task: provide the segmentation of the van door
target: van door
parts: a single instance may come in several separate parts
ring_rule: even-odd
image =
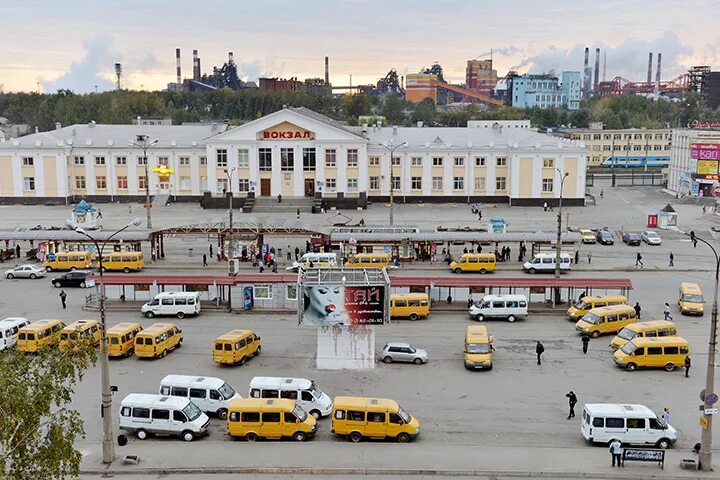
[[[201,388],[189,388],[189,396],[190,400],[198,406],[201,410],[205,412],[210,411],[216,411],[209,408],[209,403],[207,400],[207,389]]]
[[[641,445],[647,443],[648,440],[646,420],[645,418],[627,418],[626,421],[627,432],[625,437],[624,442],[637,445]]]
[[[172,410],[172,417],[170,423],[170,427],[173,432],[180,433],[186,428],[188,420],[184,413],[180,411]]]
[[[606,436],[605,438],[609,438],[609,439],[617,437],[622,441],[625,441],[626,428],[625,427],[625,418],[617,417],[605,417],[605,427],[604,432]]]
[[[272,438],[280,438],[282,435],[281,412],[261,412],[262,428],[262,436]]]
[[[224,401],[222,395],[216,390],[210,389],[208,390],[207,411],[216,412],[220,409],[224,407],[223,402]]]
[[[174,433],[174,429],[171,428],[170,419],[170,410],[162,409],[152,409],[152,429],[155,433],[166,434]]]
[[[160,306],[157,312],[158,314],[167,315],[175,315],[174,307],[174,303],[173,298],[162,298],[160,301]]]
[[[399,414],[390,412],[387,416],[386,429],[385,433],[387,437],[395,438],[397,435],[404,430],[404,422]]]
[[[367,425],[365,435],[369,437],[384,438],[386,435],[386,412],[367,412]]]
[[[647,434],[646,442],[654,444],[663,437],[665,436],[665,428],[660,421],[656,418],[647,418],[648,423]]]

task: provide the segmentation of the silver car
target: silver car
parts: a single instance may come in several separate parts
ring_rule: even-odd
[[[392,342],[385,345],[382,352],[382,359],[384,363],[389,364],[395,361],[398,362],[411,362],[417,365],[427,363],[428,358],[426,350],[418,349],[407,343]]]
[[[46,269],[43,267],[32,265],[22,265],[5,271],[4,276],[9,279],[18,278],[27,278],[34,279],[46,276]]]
[[[650,245],[661,245],[661,237],[654,231],[644,231],[641,235],[641,240]]]

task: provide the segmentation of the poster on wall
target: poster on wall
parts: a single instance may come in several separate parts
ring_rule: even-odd
[[[318,326],[341,325],[380,325],[385,323],[385,286],[380,286],[313,285],[303,287],[302,325]]]
[[[714,175],[718,174],[718,160],[697,160],[697,173],[703,175]]]
[[[694,143],[690,145],[690,157],[694,159],[703,160],[720,160],[720,143],[717,144],[713,143]]]
[[[246,286],[243,290],[243,309],[248,310],[252,310],[254,306],[254,294],[252,286]]]

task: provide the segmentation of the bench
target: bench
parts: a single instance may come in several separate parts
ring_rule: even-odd
[[[38,251],[37,247],[32,249],[28,250],[25,254],[26,259],[31,260],[35,260],[37,257],[36,258]]]
[[[0,250],[0,262],[4,262],[6,260],[11,259],[15,257],[15,250],[13,249],[9,249],[7,250]]]
[[[655,462],[664,470],[665,450],[661,449],[651,449],[629,448],[624,448],[622,457],[623,465],[625,461]]]

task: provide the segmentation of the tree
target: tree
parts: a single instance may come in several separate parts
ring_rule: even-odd
[[[84,424],[78,412],[68,408],[75,386],[87,368],[96,362],[96,350],[91,345],[83,343],[64,352],[51,348],[42,349],[37,355],[27,355],[14,348],[2,351],[0,363],[0,454],[3,469],[0,473],[1,478],[11,480],[40,479],[61,479],[78,476],[82,454],[73,447],[77,438],[84,438]]]
[[[387,121],[392,125],[398,125],[402,123],[404,119],[404,102],[396,96],[389,95],[385,98],[381,110],[380,108],[381,115],[386,117]]]
[[[426,98],[421,101],[413,106],[412,116],[412,120],[414,123],[420,121],[427,123],[434,121],[437,113],[435,104],[432,99]]]

